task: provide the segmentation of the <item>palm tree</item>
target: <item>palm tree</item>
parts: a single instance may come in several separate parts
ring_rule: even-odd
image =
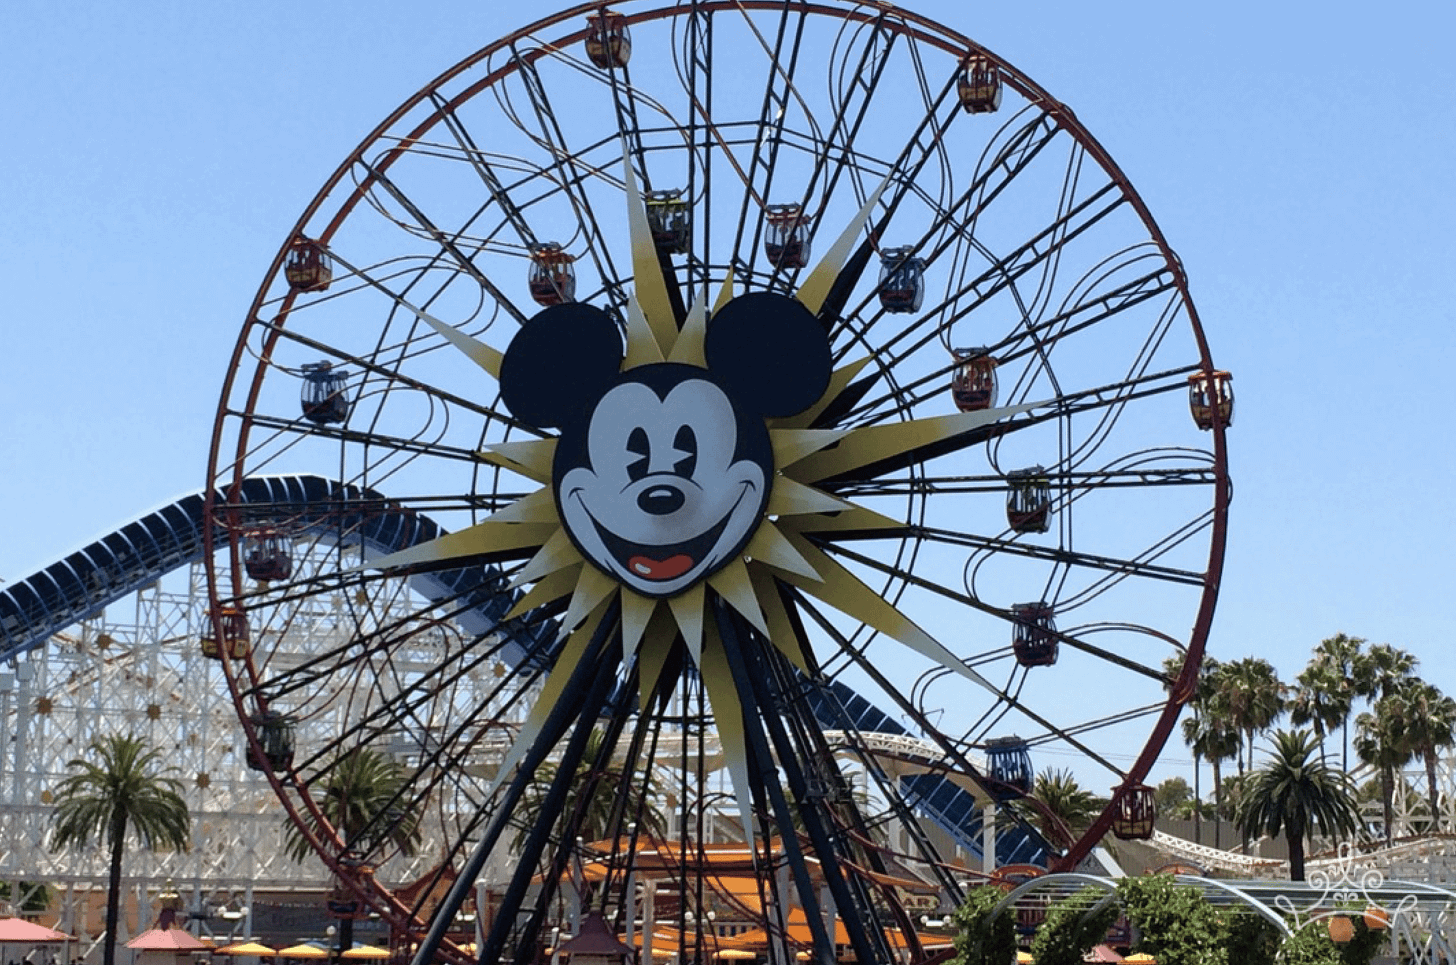
[[[1053,769],[1037,775],[1030,798],[1036,814],[1036,823],[1047,839],[1067,847],[1088,828],[1107,802],[1081,787],[1069,769]]]
[[[603,756],[604,731],[595,728],[588,736],[582,756],[558,820],[581,813],[574,834],[589,842],[611,836],[617,829],[613,827],[613,816],[618,808],[619,790],[628,789],[629,798],[622,801],[624,816],[621,820],[638,822],[642,834],[659,835],[665,831],[666,819],[655,803],[657,785],[649,774],[644,781],[642,775],[628,772],[616,761]],[[518,825],[514,845],[518,850],[542,816],[544,802],[557,773],[556,764],[548,762],[539,766],[517,809]],[[635,814],[628,810],[633,807],[633,796],[639,806]]]
[[[1391,694],[1411,677],[1418,661],[1411,653],[1387,644],[1379,644],[1372,647],[1353,664],[1352,673],[1357,693],[1373,701]]]
[[[421,840],[418,811],[406,797],[407,778],[402,767],[384,753],[366,746],[357,746],[341,754],[327,770],[318,806],[329,827],[341,838],[346,849],[367,853],[381,843],[390,845],[405,855],[413,855]],[[308,837],[292,822],[285,824],[285,850],[294,861],[300,862],[313,852]],[[310,831],[327,842],[332,836],[317,820],[309,817]]]
[[[1320,744],[1322,756],[1325,751],[1325,740],[1330,731],[1346,722],[1352,709],[1355,695],[1352,681],[1328,659],[1316,655],[1296,678],[1296,684],[1288,705],[1291,721],[1296,726],[1311,726]]]
[[[1322,641],[1314,650],[1314,660],[1323,664],[1328,670],[1331,678],[1340,682],[1336,696],[1343,694],[1348,697],[1344,715],[1340,721],[1342,740],[1342,768],[1349,773],[1349,744],[1348,725],[1355,697],[1360,696],[1356,674],[1364,655],[1363,650],[1365,639],[1339,633]]]
[[[1423,759],[1426,771],[1428,800],[1431,816],[1430,832],[1439,831],[1440,814],[1436,772],[1440,751],[1456,742],[1456,701],[1444,694],[1435,685],[1412,677],[1394,692],[1399,705],[1399,714],[1405,729],[1404,739],[1406,744]]]
[[[168,773],[176,769],[159,766],[160,751],[147,749],[141,737],[113,734],[95,738],[88,747],[89,758],[71,759],[66,766],[72,773],[56,787],[51,847],[59,849],[72,845],[85,848],[94,840],[109,847],[110,859],[103,965],[114,965],[121,887],[121,869],[128,839],[133,835],[149,850],[186,849],[189,841],[189,810],[181,794],[182,782]]]
[[[1305,880],[1305,836],[1316,830],[1325,835],[1352,833],[1358,825],[1358,809],[1349,779],[1343,771],[1328,766],[1316,751],[1316,746],[1307,730],[1276,732],[1272,756],[1251,775],[1240,806],[1238,822],[1245,834],[1284,834],[1289,846],[1291,881]]]
[[[1207,760],[1212,766],[1214,790],[1215,838],[1214,847],[1221,847],[1220,815],[1223,809],[1223,781],[1221,771],[1221,762],[1238,758],[1242,742],[1238,731],[1229,725],[1228,718],[1219,708],[1215,699],[1201,714],[1182,721],[1183,737],[1197,758]]]
[[[343,752],[327,770],[321,796],[317,803],[327,827],[310,813],[306,819],[313,837],[329,842],[336,833],[346,849],[366,858],[379,846],[390,846],[407,856],[414,854],[421,841],[419,813],[407,796],[407,775],[397,762],[380,751],[362,745]],[[289,821],[285,826],[285,851],[296,862],[302,862],[313,851],[308,835]],[[353,947],[353,918],[345,916],[340,922],[338,950],[345,951]]]
[[[1407,740],[1404,722],[1399,711],[1398,698],[1393,694],[1377,701],[1371,711],[1360,714],[1356,721],[1357,730],[1354,746],[1360,760],[1378,769],[1383,807],[1384,837],[1388,845],[1393,839],[1395,775],[1416,753]]]
[[[1269,728],[1283,712],[1283,687],[1273,666],[1265,659],[1254,657],[1248,657],[1222,665],[1214,681],[1226,710],[1229,723],[1246,736],[1248,768],[1252,769],[1255,736]],[[1244,762],[1242,758],[1238,761],[1240,773],[1244,773]]]

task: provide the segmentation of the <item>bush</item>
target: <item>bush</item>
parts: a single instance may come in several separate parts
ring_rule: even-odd
[[[951,960],[951,965],[1005,965],[1015,960],[1016,946],[1014,914],[1006,911],[991,920],[991,912],[1005,897],[1005,892],[993,886],[981,886],[970,890],[963,904],[954,912],[952,919],[958,929],[955,941],[956,956]]]
[[[1037,965],[1081,965],[1084,954],[1106,938],[1108,931],[1116,921],[1120,911],[1117,896],[1093,889],[1084,890],[1051,904],[1045,920],[1038,930],[1031,947],[1031,953]],[[1107,899],[1104,907],[1088,915],[1103,899]]]

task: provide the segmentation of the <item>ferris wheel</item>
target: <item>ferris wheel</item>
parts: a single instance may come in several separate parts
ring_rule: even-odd
[[[725,940],[708,922],[732,918],[826,962],[845,944],[864,962],[922,948],[897,894],[911,869],[953,901],[963,875],[944,845],[997,806],[1000,840],[1071,867],[1110,830],[1135,837],[1151,830],[1149,774],[1196,676],[1219,587],[1230,488],[1224,440],[1233,410],[1231,376],[1215,368],[1179,262],[1126,177],[1070,112],[1014,67],[968,38],[889,3],[705,1],[577,6],[496,40],[406,100],[343,163],[300,217],[251,305],[227,375],[210,459],[214,641],[254,754],[302,835],[337,874],[342,894],[417,939],[427,931],[425,899],[382,883],[379,872],[407,843],[383,815],[420,814],[442,841],[439,884],[455,883],[425,942],[447,960],[531,959],[566,888],[583,909],[646,931],[642,879],[666,881],[675,947],[697,955]],[[390,756],[402,777],[389,806],[354,823],[323,801],[346,760],[364,747]],[[1042,822],[1026,802],[1036,771],[1061,768],[1109,802],[1083,834]],[[482,866],[505,869],[476,950],[450,921]],[[303,508],[262,498],[245,480],[284,471],[327,475]],[[896,737],[933,752],[888,753]]]

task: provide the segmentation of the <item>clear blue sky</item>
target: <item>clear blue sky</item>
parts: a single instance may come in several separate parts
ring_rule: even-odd
[[[1452,410],[1447,391],[1456,350],[1456,190],[1456,65],[1447,42],[1456,23],[1450,4],[1396,0],[1379,5],[1235,2],[1194,4],[1052,0],[1034,5],[921,0],[906,5],[972,36],[1024,70],[1071,108],[1120,163],[1184,260],[1217,363],[1235,373],[1239,413],[1230,438],[1235,492],[1224,588],[1211,646],[1215,656],[1267,655],[1289,680],[1321,638],[1342,631],[1413,650],[1430,680],[1456,694],[1444,606],[1452,581]],[[204,481],[208,440],[225,365],[257,284],[301,210],[348,152],[396,105],[447,67],[525,19],[523,8],[497,2],[242,4],[9,2],[0,21],[0,125],[6,133],[0,213],[0,498],[0,578],[15,580]]]

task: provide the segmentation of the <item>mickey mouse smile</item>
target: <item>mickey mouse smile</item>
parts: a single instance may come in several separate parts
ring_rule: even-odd
[[[739,499],[725,517],[699,536],[667,545],[638,543],[619,537],[593,518],[585,505],[581,508],[593,525],[595,532],[620,572],[657,583],[678,579],[711,558],[729,524],[751,491],[751,487],[745,483]],[[659,507],[674,503],[680,505],[685,501],[683,490],[669,485],[659,485],[643,491],[638,500],[639,504],[656,502]],[[572,493],[568,498],[577,498],[580,494]]]

